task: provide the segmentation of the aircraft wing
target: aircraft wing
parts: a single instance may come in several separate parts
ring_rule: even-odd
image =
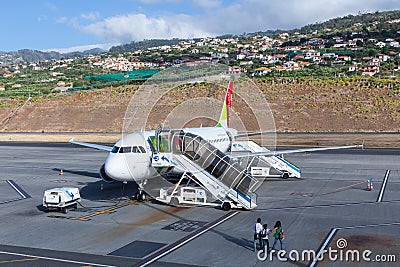
[[[318,148],[314,148],[294,149],[290,150],[272,151],[258,152],[250,153],[246,153],[241,155],[237,155],[233,156],[235,158],[261,156],[270,156],[287,154],[298,153],[308,152],[321,151],[343,149],[363,147],[363,145],[352,145],[350,146],[337,146]]]
[[[110,152],[112,149],[112,147],[96,144],[82,142],[74,141],[73,137],[72,139],[69,140],[69,144],[70,143],[77,145],[93,148]]]
[[[248,132],[244,133],[239,133],[233,136],[236,138],[246,137],[260,135],[275,134],[275,132]]]

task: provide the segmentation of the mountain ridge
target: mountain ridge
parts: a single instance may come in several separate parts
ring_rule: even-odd
[[[328,34],[345,33],[351,30],[357,30],[355,25],[360,24],[360,27],[368,32],[375,32],[380,29],[383,35],[387,34],[388,38],[399,33],[395,23],[391,26],[385,25],[378,26],[389,20],[400,19],[400,10],[393,10],[380,12],[366,13],[355,15],[349,15],[342,17],[333,18],[323,22],[309,24],[299,28],[288,30],[282,30],[278,29],[274,30],[259,31],[251,33],[235,34],[223,34],[215,38],[224,38],[229,36],[241,38],[259,35],[271,36],[280,34],[285,32],[292,33],[297,32],[302,35],[313,33],[320,31],[320,35],[327,34],[322,32],[327,29],[331,30]],[[100,48],[96,48],[80,52],[78,51],[66,53],[62,53],[54,51],[47,51],[24,49],[8,52],[0,51],[0,56],[6,57],[12,63],[26,62],[24,63],[36,62],[46,60],[57,60],[63,58],[84,56],[91,54],[99,54],[104,52],[115,53],[120,53],[132,51],[140,49],[146,49],[151,47],[176,44],[187,39],[171,38],[173,39],[151,39],[139,41],[133,41],[129,43],[116,46],[113,46],[107,51]],[[375,28],[367,29],[372,23]]]

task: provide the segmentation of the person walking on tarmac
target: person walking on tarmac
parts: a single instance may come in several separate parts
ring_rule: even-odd
[[[262,247],[263,251],[264,249],[264,253],[268,253],[270,251],[269,242],[269,237],[268,239],[270,232],[271,234],[271,230],[269,229],[267,224],[264,224],[263,226],[263,230],[261,231]]]
[[[279,240],[281,248],[281,250],[284,250],[284,241],[283,243],[284,237],[284,232],[282,228],[281,223],[280,221],[276,221],[273,231],[274,242],[272,248],[272,250],[275,250],[275,247],[278,240]]]
[[[258,218],[256,224],[254,226],[254,239],[253,243],[254,247],[254,251],[257,251],[257,241],[259,244],[260,250],[262,247],[261,232],[263,229],[263,227],[261,223],[261,218]]]

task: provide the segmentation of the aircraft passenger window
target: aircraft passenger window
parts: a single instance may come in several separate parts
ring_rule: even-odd
[[[143,148],[145,147],[140,146],[138,147],[141,153],[146,153],[145,149]]]
[[[118,146],[114,146],[111,151],[111,153],[118,153],[119,147]]]

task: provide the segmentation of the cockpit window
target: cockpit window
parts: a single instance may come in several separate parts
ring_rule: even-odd
[[[130,153],[131,151],[131,147],[121,147],[119,151],[119,153]]]
[[[142,153],[146,153],[146,149],[145,151],[144,147],[140,146],[126,147],[122,147],[114,146],[111,151],[111,153]]]
[[[145,149],[141,146],[133,146],[132,149],[132,153],[145,153]]]

